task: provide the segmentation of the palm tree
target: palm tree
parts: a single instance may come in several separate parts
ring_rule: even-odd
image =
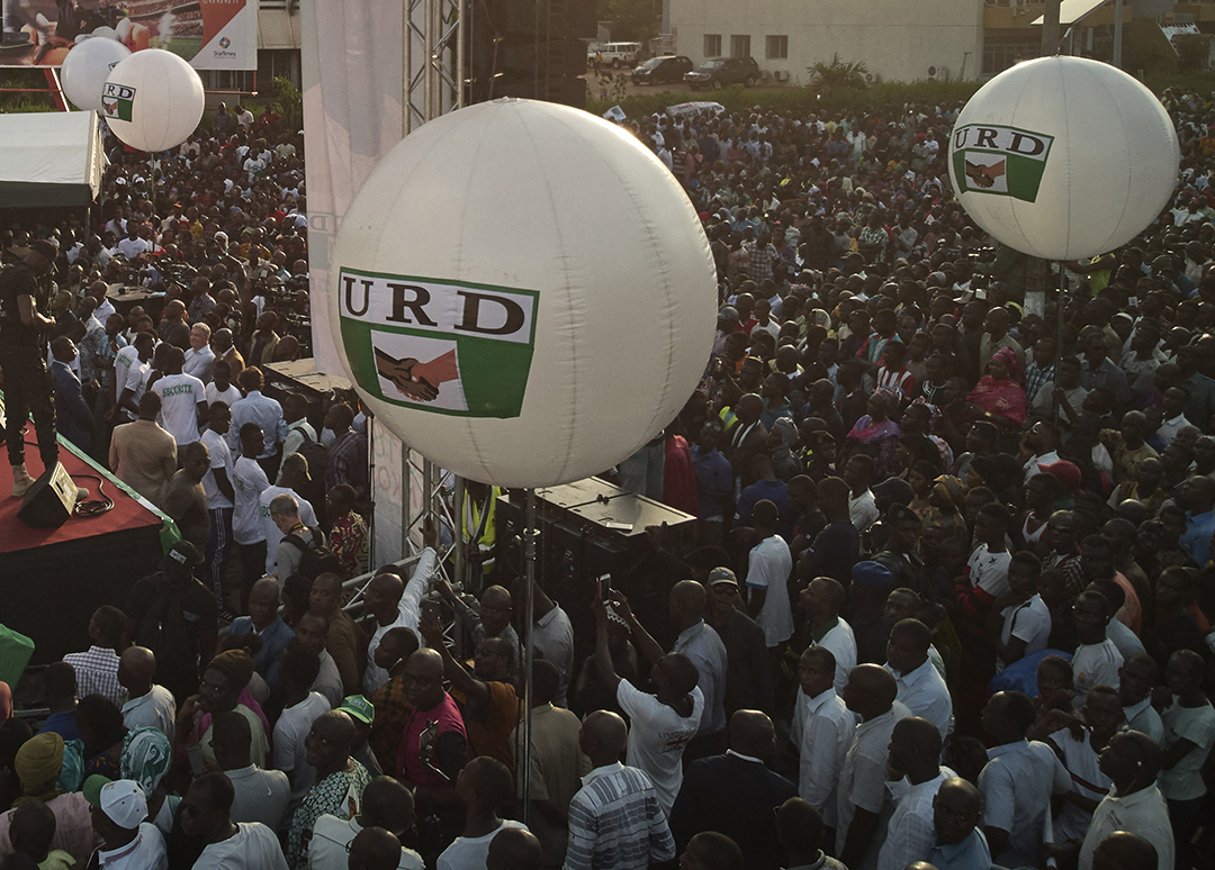
[[[830,62],[817,62],[806,69],[809,75],[809,86],[821,91],[841,90],[845,89],[858,90],[866,88],[869,72],[865,63],[858,61],[842,61],[836,52]]]

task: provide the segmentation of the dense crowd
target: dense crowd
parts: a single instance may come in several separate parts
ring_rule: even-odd
[[[416,563],[379,567],[352,608],[345,581],[368,570],[366,421],[353,397],[335,396],[318,420],[301,396],[267,397],[264,366],[306,354],[307,296],[302,143],[271,117],[220,108],[206,133],[154,161],[113,148],[97,225],[37,222],[5,230],[0,288],[1,347],[10,415],[15,390],[32,409],[44,464],[57,456],[37,395],[10,345],[12,317],[43,341],[60,432],[174,519],[182,534],[157,571],[91,617],[91,647],[40,672],[48,718],[8,717],[0,738],[0,866],[483,868],[842,868],[977,870],[988,867],[1191,868],[1211,865],[1212,685],[1215,495],[1215,107],[1197,93],[1164,93],[1184,151],[1176,200],[1131,246],[1056,269],[994,244],[971,225],[951,194],[944,162],[957,105],[917,106],[839,118],[762,110],[623,121],[674,172],[700,213],[717,262],[721,305],[713,352],[698,390],[663,435],[605,475],[697,517],[694,547],[651,529],[645,564],[585,597],[523,579],[492,523],[494,489],[468,482],[465,589],[442,579],[433,525]],[[530,789],[521,792],[522,676],[531,677]],[[31,313],[4,300],[17,271],[47,307]],[[25,486],[22,439],[8,440],[15,488]],[[528,675],[519,643],[530,620],[537,658]]]

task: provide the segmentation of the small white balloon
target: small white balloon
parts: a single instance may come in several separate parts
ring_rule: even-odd
[[[103,87],[112,69],[123,60],[130,56],[131,52],[122,43],[107,39],[91,38],[82,42],[78,41],[68,53],[60,72],[63,90],[70,101],[80,109],[102,111],[101,98]]]
[[[567,106],[528,100],[494,100],[444,115],[410,134],[383,159],[360,190],[342,221],[331,260],[330,314],[343,366],[371,411],[414,450],[467,478],[509,487],[540,487],[585,478],[628,458],[674,419],[696,387],[711,354],[717,304],[715,264],[701,222],[680,184],[638,139],[611,123]]]
[[[118,33],[114,28],[107,26],[103,26],[94,29],[90,34],[94,37],[99,37],[111,40],[118,40]]]
[[[1048,57],[1020,63],[992,79],[973,96],[958,116],[950,142],[949,174],[960,203],[979,226],[1001,242],[1021,252],[1045,259],[1072,260],[1104,254],[1132,240],[1156,218],[1175,190],[1180,157],[1177,135],[1166,110],[1144,85],[1111,65],[1081,57]]]
[[[205,108],[204,88],[198,74],[185,60],[170,52],[158,49],[148,49],[135,52],[114,67],[104,85],[101,98],[101,111],[115,135],[126,144],[141,151],[156,152],[175,147],[185,141],[197,128]]]

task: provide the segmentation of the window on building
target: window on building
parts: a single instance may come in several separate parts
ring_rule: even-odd
[[[745,57],[751,55],[751,37],[748,35],[731,35],[730,40],[730,57]]]
[[[704,34],[704,56],[708,58],[719,57],[722,53],[722,38],[721,34]]]
[[[768,59],[788,59],[788,35],[767,35],[765,42],[765,57]]]
[[[253,71],[237,70],[200,70],[199,74],[204,86],[207,91],[223,91],[246,92],[251,91],[253,86]]]
[[[300,49],[263,49],[258,52],[258,87],[260,91],[271,91],[273,87],[273,80],[277,77],[284,77],[291,81],[298,89],[301,85],[300,58]]]

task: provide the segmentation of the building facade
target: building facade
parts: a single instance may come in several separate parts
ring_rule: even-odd
[[[830,62],[836,54],[842,61],[862,61],[877,79],[907,81],[933,78],[978,79],[983,54],[984,0],[775,0],[668,0],[670,26],[677,52],[699,63],[711,57],[751,55],[771,78],[796,84],[807,81],[807,68],[817,62]]]

